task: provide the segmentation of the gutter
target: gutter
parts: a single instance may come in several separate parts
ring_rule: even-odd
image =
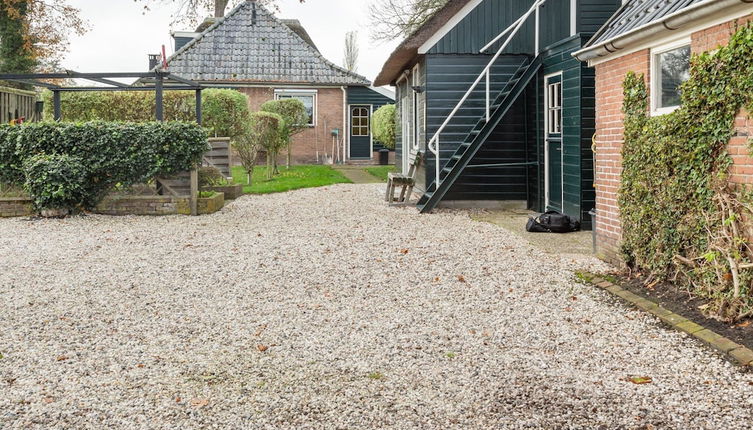
[[[604,57],[644,41],[653,39],[667,30],[675,31],[692,22],[718,12],[726,12],[733,7],[741,7],[753,4],[753,0],[707,0],[668,15],[659,20],[653,21],[600,43],[580,50],[572,54],[576,58],[581,61],[586,61]]]
[[[348,116],[347,93],[347,87],[341,85],[341,89],[343,94],[343,121],[342,126],[341,133],[343,144],[343,156],[340,162],[344,165],[349,156],[348,151],[350,142],[349,135],[350,133],[347,116]]]

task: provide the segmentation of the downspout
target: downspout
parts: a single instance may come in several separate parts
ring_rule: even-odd
[[[723,12],[734,6],[738,7],[753,4],[753,0],[708,0],[669,15],[658,21],[651,22],[638,27],[624,34],[601,43],[578,51],[572,55],[581,61],[591,60],[606,56],[640,42],[653,39],[659,34],[667,30],[674,31],[698,19],[703,18],[718,12]]]
[[[349,145],[349,134],[350,130],[346,130],[347,124],[347,87],[341,85],[341,89],[343,93],[343,116],[342,129],[343,151],[342,164],[345,164],[347,157],[348,159],[347,148]]]

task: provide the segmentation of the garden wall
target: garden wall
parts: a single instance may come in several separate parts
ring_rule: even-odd
[[[131,215],[154,216],[177,215],[191,215],[190,197],[158,196],[109,196],[99,203],[93,211],[98,214],[120,216]],[[16,198],[0,198],[0,217],[12,217],[31,216],[35,214],[32,205],[32,200],[28,198],[18,197]],[[211,197],[198,199],[198,213],[202,215],[217,212],[224,206],[224,196],[221,192]]]

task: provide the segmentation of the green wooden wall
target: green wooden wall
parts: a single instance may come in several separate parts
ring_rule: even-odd
[[[381,107],[387,104],[392,104],[396,102],[394,100],[368,87],[352,86],[347,88],[347,105],[356,105],[360,104],[365,105],[372,105],[374,112]],[[375,140],[373,146],[374,152],[384,148],[384,146],[379,142]]]

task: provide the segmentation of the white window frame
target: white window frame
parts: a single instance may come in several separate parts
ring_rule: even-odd
[[[411,139],[411,148],[415,151],[419,150],[421,137],[421,119],[419,115],[420,98],[420,94],[413,90],[413,87],[420,85],[420,65],[416,64],[412,71],[411,82],[412,86],[410,89],[412,96],[411,103],[411,130],[412,134]]]
[[[657,116],[667,114],[673,112],[678,109],[681,105],[664,107],[658,107],[661,100],[661,65],[659,59],[660,55],[673,50],[691,45],[691,38],[682,38],[675,41],[651,48],[650,53],[650,92],[651,114]]]
[[[306,125],[311,128],[316,127],[317,123],[318,107],[318,90],[292,89],[274,89],[274,96],[275,100],[280,100],[280,96],[313,96],[312,122]]]

